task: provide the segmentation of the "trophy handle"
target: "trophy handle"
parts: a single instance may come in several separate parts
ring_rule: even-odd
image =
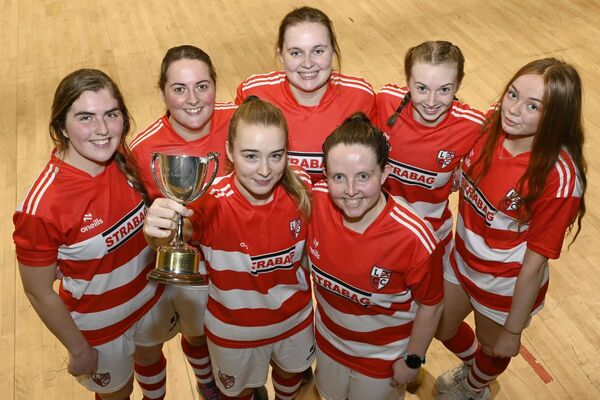
[[[160,192],[164,194],[165,191],[161,181],[156,177],[155,165],[156,161],[160,156],[162,154],[158,153],[152,153],[151,162],[150,167],[151,165],[151,173],[154,181],[158,188],[159,188]]]
[[[205,158],[208,165],[211,160],[215,162],[212,173],[210,177],[204,184],[204,185],[196,195],[192,199],[188,200],[188,203],[194,201],[203,195],[207,190],[213,182],[215,178],[218,171],[219,163],[219,158],[220,152],[209,152]]]

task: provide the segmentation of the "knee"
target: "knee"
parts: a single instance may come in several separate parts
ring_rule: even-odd
[[[161,359],[162,355],[162,344],[150,347],[137,346],[134,355],[134,363],[145,366],[153,365]]]
[[[206,336],[202,335],[204,336],[184,336],[184,338],[190,346],[195,347],[203,346],[206,345],[207,341],[206,340]]]
[[[97,395],[103,400],[128,400],[133,391],[133,379],[130,379],[124,387],[119,390],[115,392],[102,394]]]

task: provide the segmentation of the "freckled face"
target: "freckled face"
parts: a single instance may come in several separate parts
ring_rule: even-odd
[[[423,125],[432,127],[436,126],[443,121],[451,107],[456,93],[459,87],[457,79],[458,73],[456,64],[451,63],[447,63],[435,65],[424,63],[415,63],[411,70],[411,75],[408,84],[411,95],[411,102],[414,109],[413,118]]]

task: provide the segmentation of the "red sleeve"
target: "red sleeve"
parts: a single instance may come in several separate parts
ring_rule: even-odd
[[[444,246],[438,246],[434,252],[420,264],[414,267],[407,273],[406,280],[407,286],[410,288],[415,300],[422,304],[432,306],[438,304],[443,298],[443,288],[442,259],[444,250]]]
[[[238,105],[242,104],[245,98],[242,88],[245,81],[241,82],[243,83],[240,83],[237,89],[236,99],[235,100],[235,104]]]
[[[559,258],[566,232],[569,226],[573,221],[580,206],[580,197],[555,198],[537,200],[532,210],[532,217],[529,226],[527,244],[528,248],[548,258],[553,259]]]
[[[13,235],[13,239],[16,247],[16,255],[19,262],[24,265],[38,267],[43,267],[57,263],[58,249],[63,241],[61,238],[60,231],[53,225],[41,218],[20,212],[16,212],[13,217],[15,228]]]

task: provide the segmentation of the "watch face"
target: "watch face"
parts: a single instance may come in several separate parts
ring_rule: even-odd
[[[420,368],[423,362],[421,358],[418,355],[412,354],[405,356],[405,362],[408,367],[414,369]]]

